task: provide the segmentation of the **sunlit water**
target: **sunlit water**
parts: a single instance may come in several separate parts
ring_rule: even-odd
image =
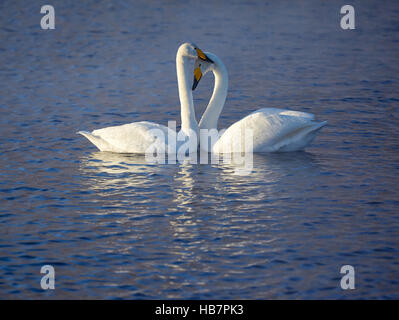
[[[356,30],[342,30],[339,25],[341,1],[225,2],[227,3],[166,1],[162,6],[144,1],[51,1],[56,11],[56,29],[44,31],[40,27],[42,1],[8,1],[0,2],[0,298],[184,298],[202,299],[345,298],[399,298],[399,199],[398,194],[399,152],[399,7],[395,1],[351,1],[356,10]],[[216,53],[226,63],[230,79],[229,93],[219,126],[225,127],[260,107],[281,107],[313,113],[329,123],[305,152],[255,155],[253,173],[247,176],[236,175],[234,166],[225,164],[150,164],[141,156],[102,153],[76,132],[147,119],[166,125],[168,120],[180,120],[175,67],[175,51],[183,41],[193,41],[204,50]],[[210,96],[213,84],[212,77],[206,75],[194,95],[199,119]],[[40,288],[40,267],[45,264],[55,266],[57,289],[45,291]],[[346,264],[354,266],[356,273],[356,290],[343,291],[340,287],[340,267]]]

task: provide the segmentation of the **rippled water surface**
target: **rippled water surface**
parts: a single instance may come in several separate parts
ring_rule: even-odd
[[[40,30],[40,1],[8,1],[0,2],[0,298],[123,298],[264,299],[287,298],[399,298],[399,199],[398,194],[399,152],[399,4],[395,1],[351,1],[356,11],[356,30],[342,30],[339,25],[341,1],[254,1],[250,2],[168,1],[162,4],[144,1],[51,1],[56,10],[56,30]],[[178,47],[184,41],[192,41],[206,51],[214,52],[224,61],[229,72],[229,94],[220,122],[223,128],[260,107],[281,107],[313,113],[329,123],[305,152],[255,155],[253,173],[247,176],[234,175],[235,166],[224,164],[149,164],[140,156],[102,153],[76,132],[147,119],[166,125],[168,120],[180,120],[174,57]],[[207,74],[195,94],[197,117],[201,115],[211,94],[214,79]],[[43,291],[40,286],[40,267],[45,264],[53,265],[56,271],[56,290]],[[355,267],[356,290],[343,291],[340,287],[340,267],[346,263]]]

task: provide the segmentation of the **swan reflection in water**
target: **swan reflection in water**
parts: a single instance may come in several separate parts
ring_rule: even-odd
[[[250,174],[241,176],[236,174],[237,166],[232,163],[226,163],[221,156],[216,164],[200,164],[199,158],[196,164],[192,164],[189,159],[181,163],[171,164],[148,163],[144,155],[124,154],[101,152],[95,152],[81,159],[80,169],[85,180],[85,188],[95,191],[99,195],[119,195],[126,199],[134,195],[142,195],[141,202],[147,201],[149,208],[160,201],[166,211],[176,211],[192,212],[199,208],[212,207],[213,201],[217,201],[219,206],[223,206],[223,197],[234,194],[237,201],[253,201],[265,199],[283,186],[294,184],[312,184],[312,178],[319,179],[321,166],[317,158],[312,153],[304,152],[253,154],[253,167]]]
[[[102,152],[95,152],[81,159],[81,174],[85,190],[91,190],[90,201],[98,218],[83,220],[93,225],[97,233],[102,233],[100,226],[106,226],[104,233],[109,233],[108,224],[119,224],[112,232],[117,232],[119,236],[107,238],[106,251],[116,253],[137,252],[135,263],[144,264],[143,268],[150,271],[154,266],[154,261],[161,259],[159,263],[178,272],[215,272],[212,265],[201,259],[205,252],[213,252],[214,256],[222,257],[230,255],[232,250],[237,254],[243,254],[253,240],[260,246],[267,248],[275,241],[275,234],[268,232],[274,225],[287,219],[287,213],[281,210],[288,197],[301,197],[303,189],[313,184],[315,189],[320,189],[317,182],[320,177],[320,167],[316,157],[309,153],[301,152],[274,154],[255,154],[252,173],[247,176],[235,175],[235,165],[224,163],[222,158],[217,164],[192,164],[188,161],[175,164],[148,164],[144,156],[119,154]],[[122,267],[125,272],[133,272],[136,266],[132,263]],[[140,254],[143,250],[151,253],[145,261],[141,260]],[[181,286],[171,281],[166,284],[171,287]],[[244,236],[252,233],[252,239]],[[273,245],[273,250],[279,250]]]

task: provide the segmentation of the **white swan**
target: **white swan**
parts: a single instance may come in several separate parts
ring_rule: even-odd
[[[175,132],[166,126],[151,122],[143,121],[98,129],[91,132],[81,131],[77,132],[84,136],[89,140],[101,151],[107,151],[121,153],[133,153],[144,154],[150,151],[149,148],[153,151],[164,153],[176,152],[182,144],[189,142],[194,144],[195,151],[197,150],[198,142],[198,124],[195,115],[191,86],[189,82],[192,77],[195,58],[204,61],[210,61],[202,51],[193,44],[185,43],[179,47],[176,58],[176,63],[178,83],[179,95],[181,106],[181,130],[177,135],[177,141]],[[161,135],[166,139],[158,139]],[[174,137],[174,139],[167,140],[168,137]]]
[[[245,148],[244,138],[245,130],[248,129],[252,132],[253,141],[252,152],[277,152],[302,150],[313,140],[317,133],[328,122],[315,122],[313,114],[302,112],[276,108],[264,108],[255,111],[233,124],[225,130],[221,130],[218,137],[212,140],[208,136],[204,140],[201,136],[200,146],[201,150],[217,153],[244,152]],[[215,82],[213,93],[208,105],[200,121],[199,126],[200,130],[205,129],[210,130],[217,129],[218,120],[226,99],[228,86],[228,73],[222,61],[214,54],[207,52],[205,54],[212,63],[201,60],[197,60],[194,72],[194,83],[192,88],[194,91],[203,74],[204,75],[211,70],[214,74]]]

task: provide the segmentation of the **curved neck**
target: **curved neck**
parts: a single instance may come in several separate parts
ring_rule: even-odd
[[[193,73],[193,70],[190,69],[190,61],[192,67],[193,63],[189,58],[184,56],[178,52],[176,59],[176,63],[178,83],[179,96],[181,107],[181,130],[188,135],[191,129],[196,133],[198,133],[198,126],[195,114],[192,92],[189,80]]]
[[[212,70],[215,80],[214,88],[212,96],[204,113],[200,121],[199,125],[200,129],[217,129],[218,120],[226,100],[228,87],[228,74],[226,69],[223,63],[218,59],[215,61],[215,65]],[[214,56],[211,57],[214,59]]]

